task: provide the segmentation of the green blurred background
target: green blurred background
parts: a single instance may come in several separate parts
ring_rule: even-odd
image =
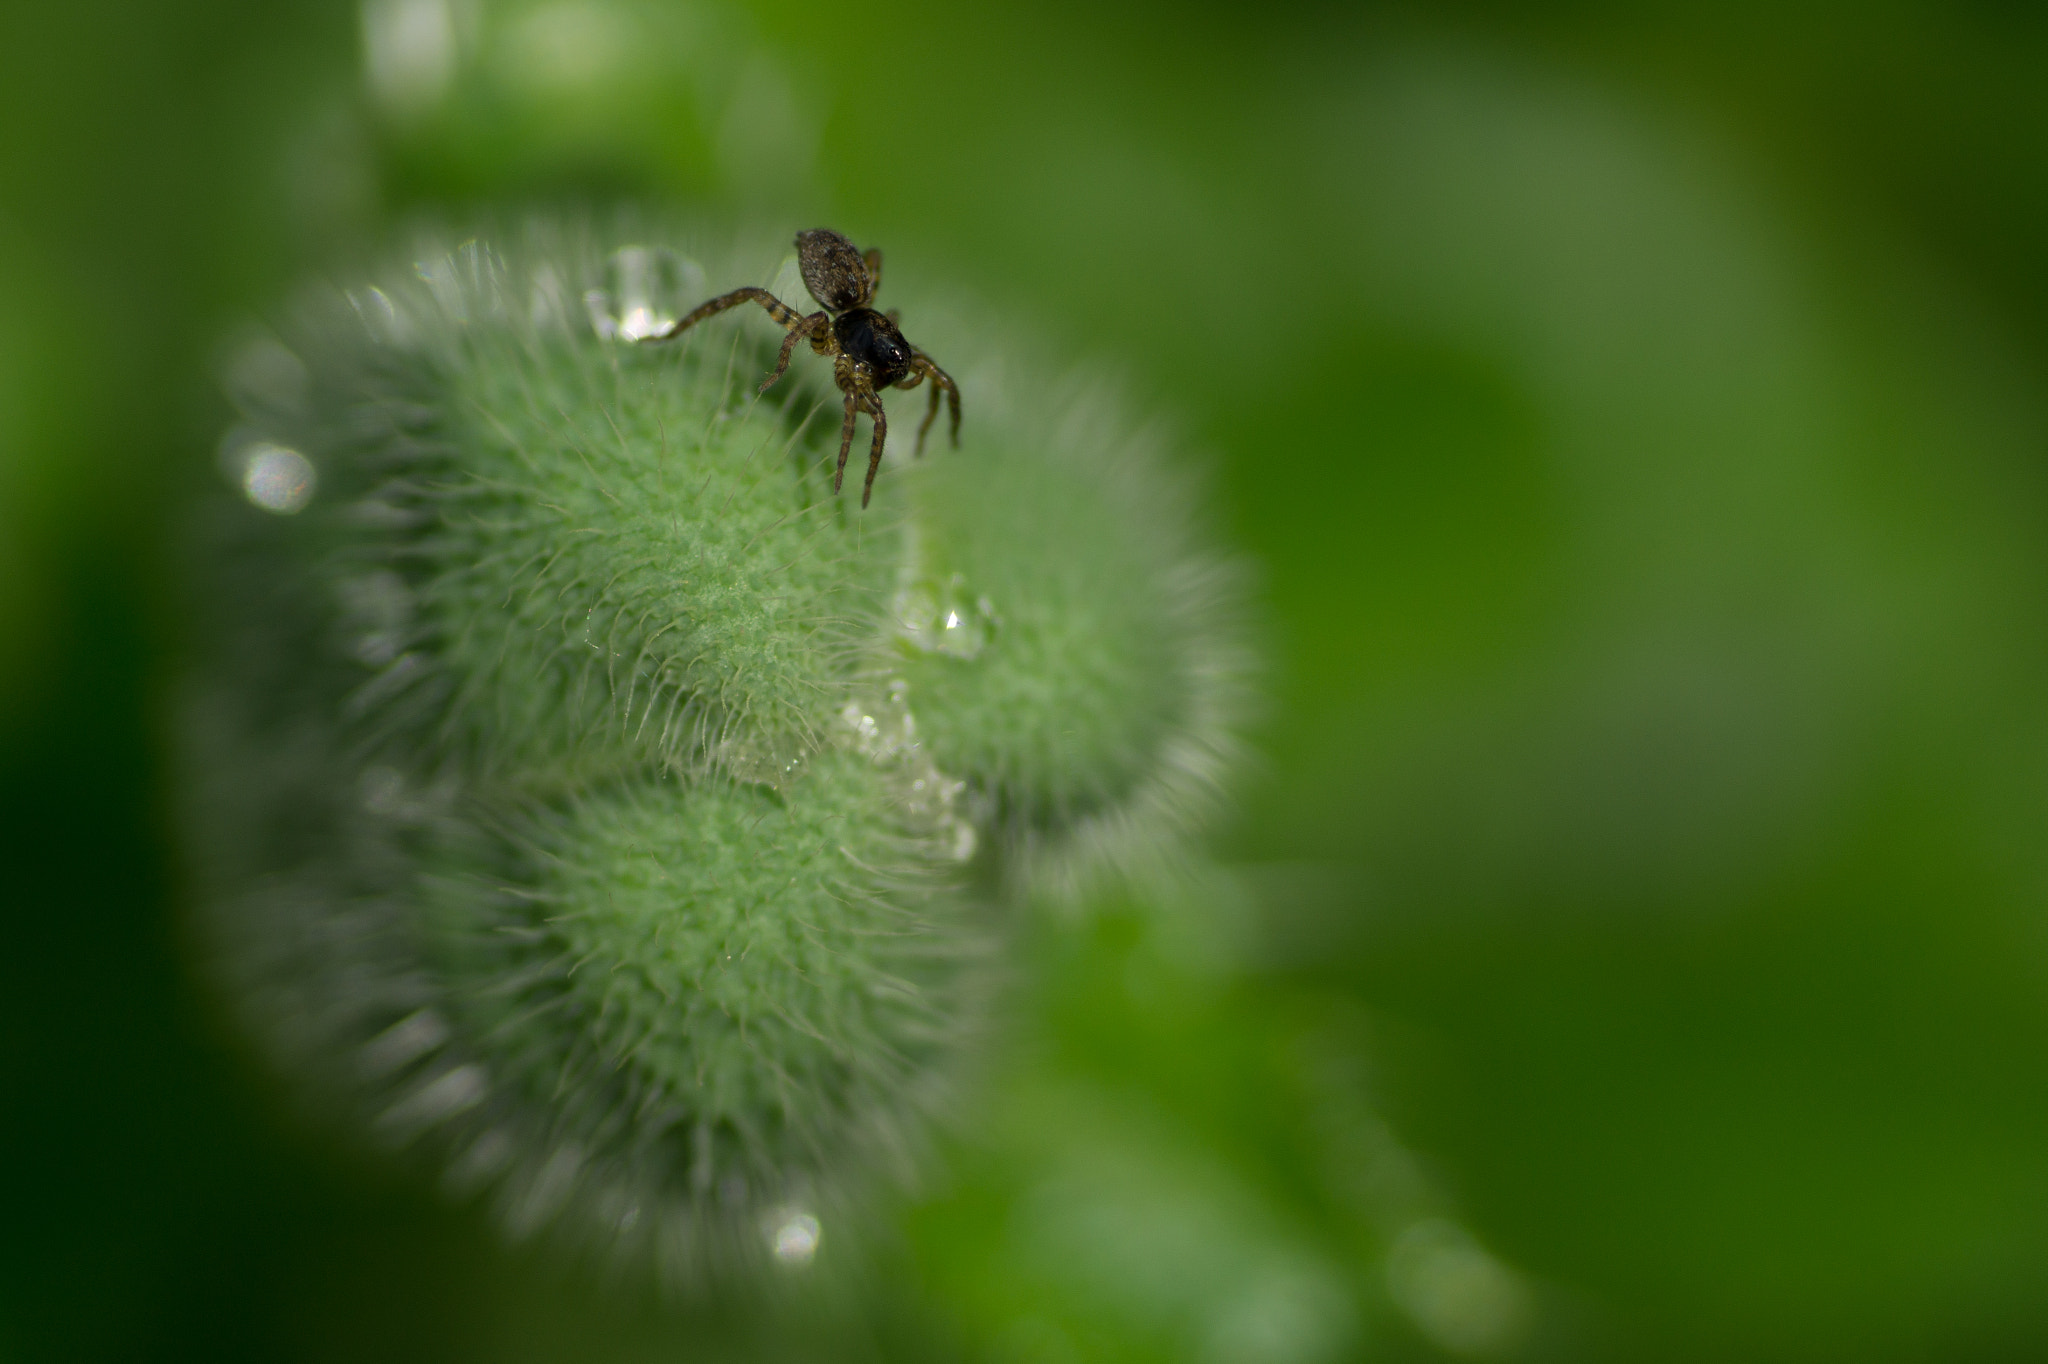
[[[2022,4],[1032,6],[1018,10],[597,0],[382,0],[278,6],[240,0],[9,2],[0,13],[0,1198],[0,1360],[882,1359],[1316,1361],[1361,1358],[2000,1360],[2048,1356],[2048,78],[2048,16]],[[192,974],[165,795],[164,695],[181,647],[172,581],[180,500],[211,474],[223,356],[309,272],[363,250],[424,205],[680,200],[775,234],[824,222],[888,250],[891,279],[960,292],[960,312],[1120,379],[1209,463],[1221,530],[1257,565],[1273,668],[1259,765],[1188,904],[1118,904],[1025,931],[1016,1025],[969,1127],[863,1279],[786,1285],[786,1301],[671,1303],[497,1242],[479,1220],[296,1123]]]

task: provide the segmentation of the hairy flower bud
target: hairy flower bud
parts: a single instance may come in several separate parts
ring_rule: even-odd
[[[250,342],[228,375],[242,418],[221,449],[239,498],[219,498],[199,515],[202,638],[186,700],[187,815],[210,942],[250,1020],[301,1084],[384,1144],[427,1151],[456,1190],[486,1190],[514,1234],[553,1227],[690,1281],[749,1261],[807,1259],[874,1180],[914,1176],[922,1131],[960,1073],[983,1014],[1000,903],[1089,867],[1141,864],[1188,830],[1228,758],[1242,669],[1223,575],[1200,548],[1185,493],[1099,395],[1025,387],[991,356],[962,369],[968,416],[962,447],[910,466],[899,442],[869,511],[831,491],[838,402],[803,366],[768,398],[756,393],[780,336],[751,309],[658,345],[642,344],[707,289],[770,275],[779,254],[686,257],[662,245],[687,234],[532,222],[515,233],[420,251],[411,269],[303,299],[279,333]]]

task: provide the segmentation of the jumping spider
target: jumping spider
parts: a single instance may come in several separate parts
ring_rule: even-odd
[[[887,423],[878,390],[889,386],[909,390],[931,379],[931,402],[918,432],[916,454],[921,457],[925,436],[937,415],[942,390],[949,406],[952,444],[957,448],[961,412],[957,385],[927,355],[906,340],[897,326],[897,312],[879,313],[868,306],[881,282],[881,254],[877,248],[860,253],[847,238],[827,229],[801,231],[794,239],[805,287],[824,310],[804,317],[763,288],[745,286],[706,302],[648,341],[669,340],[708,318],[750,301],[760,304],[786,330],[776,367],[759,388],[763,393],[787,371],[796,342],[807,338],[816,354],[834,357],[834,379],[845,396],[842,436],[833,488],[840,491],[858,411],[866,411],[872,419],[872,447],[861,504],[866,508],[883,453]]]

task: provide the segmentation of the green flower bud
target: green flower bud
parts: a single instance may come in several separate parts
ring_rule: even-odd
[[[930,758],[983,796],[983,817],[1036,854],[1024,860],[1035,879],[1075,893],[1077,877],[1104,864],[1123,872],[1142,868],[1200,820],[1232,762],[1250,667],[1235,614],[1238,575],[1203,549],[1185,480],[1166,473],[1155,436],[1131,431],[1106,391],[1069,384],[1039,396],[979,440],[977,461],[937,461],[911,483],[913,513],[906,582],[894,605],[901,627],[898,668]]]
[[[591,228],[540,221],[302,301],[278,335],[250,342],[228,375],[243,418],[221,449],[239,499],[218,499],[198,516],[201,638],[186,702],[187,817],[209,937],[243,1011],[308,1094],[381,1142],[424,1152],[454,1190],[485,1190],[513,1234],[553,1229],[690,1282],[756,1261],[807,1259],[879,1181],[915,1178],[923,1133],[958,1085],[985,1012],[996,902],[1097,866],[1136,866],[1188,832],[1228,758],[1243,669],[1225,575],[1201,548],[1183,489],[1101,400],[1054,387],[1010,413],[992,355],[953,361],[967,400],[963,445],[912,464],[902,422],[870,510],[831,492],[840,402],[808,355],[766,398],[756,392],[781,335],[750,309],[652,346],[645,338],[713,290],[762,279],[803,305],[781,247],[752,257],[678,254],[683,231]]]

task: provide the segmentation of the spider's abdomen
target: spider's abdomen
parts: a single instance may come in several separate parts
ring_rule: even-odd
[[[874,281],[860,252],[844,236],[826,229],[814,229],[798,234],[795,240],[802,274],[808,289],[821,305],[833,313],[865,306],[873,296]]]
[[[914,352],[893,321],[884,315],[869,308],[856,308],[833,319],[833,330],[841,351],[871,370],[874,388],[879,389],[899,381],[910,373]]]

